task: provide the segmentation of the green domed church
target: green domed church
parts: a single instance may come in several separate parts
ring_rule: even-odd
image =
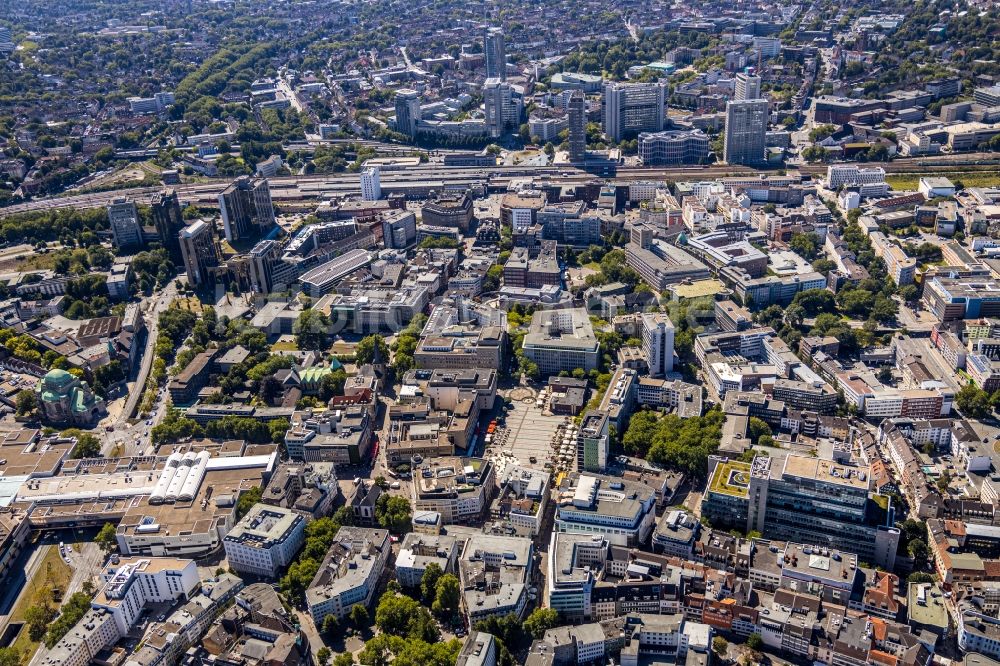
[[[91,426],[107,413],[104,399],[93,392],[87,383],[64,370],[53,369],[40,379],[36,387],[36,397],[43,420],[55,424],[81,426]]]

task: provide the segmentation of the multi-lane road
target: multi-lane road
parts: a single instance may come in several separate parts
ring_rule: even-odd
[[[107,425],[112,429],[103,431],[103,439],[102,452],[110,457],[118,447],[122,456],[138,456],[145,455],[150,444],[149,433],[150,427],[161,419],[166,412],[166,404],[165,391],[162,387],[153,412],[145,422],[141,420],[133,422],[131,418],[143,396],[146,382],[154,360],[154,352],[158,330],[158,317],[173,301],[176,296],[176,285],[171,281],[165,288],[142,305],[147,327],[147,338],[138,374],[132,383],[122,411]],[[151,420],[152,424],[146,425]]]
[[[532,177],[547,177],[552,184],[565,185],[579,184],[592,180],[594,176],[578,168],[566,165],[529,166],[447,167],[441,164],[428,163],[396,170],[384,170],[381,176],[382,190],[388,193],[433,185],[451,189],[458,187],[487,184],[491,191],[502,191],[514,180]],[[272,198],[278,204],[291,204],[322,200],[338,195],[348,195],[360,192],[360,176],[354,172],[341,174],[281,176],[269,179]],[[957,169],[1000,172],[1000,163],[995,154],[977,153],[917,158],[904,158],[880,165],[889,173],[930,173]],[[128,196],[142,202],[163,188],[159,187],[137,187],[110,191],[39,199],[0,209],[0,216],[22,212],[59,209],[69,207],[87,208],[107,206],[114,198]],[[722,165],[672,167],[623,167],[618,170],[616,180],[623,181],[642,179],[701,179],[754,174],[773,174],[777,171],[760,171],[747,167]],[[213,179],[207,182],[173,185],[182,201],[208,207],[217,206],[217,196],[229,183],[231,179]],[[804,165],[788,169],[813,176],[825,173],[826,165]]]

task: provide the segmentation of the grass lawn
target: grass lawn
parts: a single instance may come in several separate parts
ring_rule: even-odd
[[[953,181],[960,181],[966,187],[993,187],[1000,186],[1000,172],[985,172],[955,171],[953,172],[936,172],[925,175],[946,177]],[[916,191],[922,174],[892,174],[886,176],[885,180],[893,190]]]
[[[203,305],[199,299],[195,297],[190,297],[186,298],[182,297],[174,298],[174,302],[170,305],[201,315],[204,309]]]
[[[41,546],[47,549],[34,577],[25,583],[25,591],[19,598],[10,615],[10,621],[23,621],[28,608],[45,600],[50,589],[65,592],[72,577],[72,571],[61,557],[57,545]],[[11,646],[19,651],[22,665],[29,663],[40,643],[30,640],[28,628],[25,624]]]
[[[47,254],[26,254],[25,259],[21,260],[17,262],[17,270],[23,272],[35,270],[48,270],[53,268],[55,261],[55,253],[51,252]]]
[[[271,347],[272,351],[276,352],[281,351],[288,351],[292,352],[298,350],[297,344],[293,341],[279,341],[274,343]]]

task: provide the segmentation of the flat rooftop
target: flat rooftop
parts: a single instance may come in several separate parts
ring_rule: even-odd
[[[787,475],[855,488],[867,490],[870,486],[870,468],[866,466],[852,466],[836,463],[832,461],[795,455],[788,455],[785,460],[783,475]]]
[[[540,310],[533,315],[529,331],[524,340],[523,346],[575,348],[585,351],[596,351],[599,346],[586,310],[582,308],[560,310]]]
[[[747,498],[751,472],[751,464],[732,460],[720,461],[716,466],[708,485],[708,491],[740,498]]]

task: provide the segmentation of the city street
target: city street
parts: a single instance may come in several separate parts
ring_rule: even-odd
[[[162,387],[153,413],[140,420],[133,420],[133,416],[145,392],[145,385],[154,361],[154,351],[158,330],[158,319],[160,314],[167,309],[178,295],[174,281],[170,281],[163,290],[143,302],[142,309],[147,329],[147,336],[138,371],[133,381],[128,383],[128,392],[123,406],[114,414],[109,415],[101,424],[101,434],[103,441],[102,452],[106,455],[110,456],[117,452],[121,456],[131,456],[150,455],[152,451],[149,446],[149,429],[161,420],[166,412],[166,388]],[[109,432],[107,426],[112,428]]]

